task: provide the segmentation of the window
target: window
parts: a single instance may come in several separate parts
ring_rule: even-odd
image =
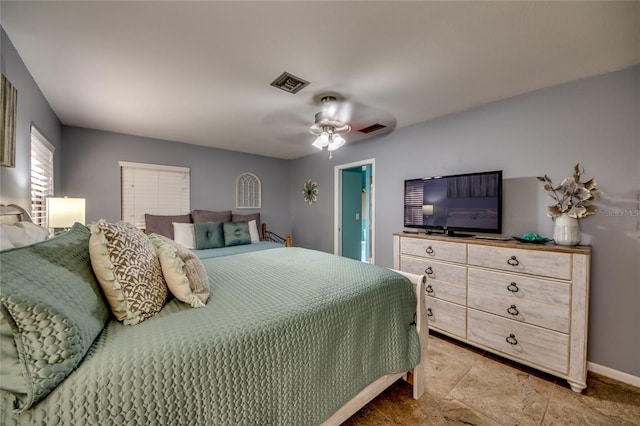
[[[43,227],[47,227],[46,197],[53,196],[54,192],[54,155],[55,147],[33,126],[31,126],[31,216],[34,223]]]
[[[247,172],[237,177],[236,184],[236,208],[243,209],[261,209],[261,181],[255,174]]]
[[[190,213],[190,168],[182,167],[120,161],[121,172],[122,220],[129,222],[139,227],[145,227],[144,214],[171,215],[177,215]]]

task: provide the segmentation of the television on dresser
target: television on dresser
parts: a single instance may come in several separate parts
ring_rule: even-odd
[[[443,176],[437,176],[405,180],[404,187],[404,227],[422,229],[429,233],[441,233],[453,236],[469,236],[465,233],[502,233],[502,170],[498,171],[483,172]]]

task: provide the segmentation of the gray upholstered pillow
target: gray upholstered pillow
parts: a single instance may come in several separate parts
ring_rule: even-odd
[[[255,220],[260,239],[262,239],[262,231],[260,219],[260,213],[246,214],[236,214],[234,213],[231,220],[234,222],[247,221]]]
[[[43,398],[77,367],[109,318],[109,311],[92,270],[88,248],[90,233],[86,227],[77,223],[67,232],[54,238],[29,246],[8,250],[0,253],[0,268],[2,272],[2,290],[0,296],[0,343],[3,358],[0,364],[1,377],[0,388],[13,393],[16,398],[14,405],[17,412],[26,410]]]
[[[192,221],[191,214],[167,216],[147,214],[145,214],[145,232],[149,235],[153,233],[159,234],[172,239],[174,238],[173,223],[191,223]]]
[[[94,272],[110,305],[112,311],[116,318],[128,325],[136,324],[156,314],[162,309],[168,295],[168,290],[164,280],[160,263],[156,255],[155,250],[147,236],[131,224],[124,222],[113,224],[101,220],[91,225],[91,237],[89,241],[89,251]]]
[[[242,221],[238,222],[227,222],[223,223],[225,247],[248,244],[251,244],[251,234],[250,236],[249,226],[247,221]]]
[[[194,223],[207,222],[224,222],[231,221],[231,210],[221,211],[195,210],[193,210],[192,215],[193,221]]]
[[[189,304],[193,307],[203,307],[210,295],[209,279],[204,266],[199,258],[190,250],[179,243],[157,234],[153,234],[148,237],[154,246],[162,267],[163,275],[172,294],[179,300]]]
[[[195,249],[205,249],[225,247],[224,235],[222,222],[204,222],[200,223],[194,223],[195,245]]]

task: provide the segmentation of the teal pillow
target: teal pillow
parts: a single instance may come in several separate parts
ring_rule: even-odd
[[[247,221],[241,221],[237,222],[223,222],[224,237],[225,247],[233,246],[251,244],[251,236],[249,230],[249,226]]]
[[[224,233],[223,228],[223,222],[203,222],[199,223],[194,223],[195,245],[195,249],[201,249],[220,248],[225,247]]]
[[[2,273],[0,300],[0,344],[3,356],[8,354],[10,362],[0,362],[1,381],[0,388],[15,395],[14,409],[18,412],[28,409],[48,394],[78,366],[109,318],[109,313],[101,289],[93,273],[88,249],[90,230],[77,222],[69,231],[57,237],[32,245],[0,252],[0,269]]]

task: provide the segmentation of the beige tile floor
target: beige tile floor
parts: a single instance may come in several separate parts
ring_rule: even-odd
[[[588,374],[588,388],[581,394],[572,392],[565,381],[508,361],[439,335],[429,336],[426,394],[418,400],[411,399],[411,386],[401,381],[394,384],[343,424],[344,426],[367,425],[498,425],[502,426],[551,425],[610,425],[614,426],[640,425],[640,389],[596,374]]]

